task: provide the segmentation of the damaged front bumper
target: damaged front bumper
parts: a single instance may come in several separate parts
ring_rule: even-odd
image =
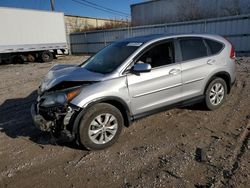
[[[43,110],[40,114],[39,103],[35,102],[37,103],[32,104],[31,109],[31,113],[33,121],[36,127],[42,131],[50,132],[55,136],[59,138],[63,138],[63,140],[68,141],[72,141],[75,137],[74,133],[72,133],[74,121],[81,109],[77,107],[67,106],[66,110],[64,113],[55,111],[51,112],[50,110],[49,112],[54,114],[54,118],[49,118],[49,120],[46,113],[45,115]]]
[[[53,121],[48,121],[43,118],[43,116],[41,116],[41,115],[37,113],[37,108],[36,104],[32,104],[31,109],[31,113],[33,121],[36,127],[43,131],[47,131],[47,132],[51,131],[51,128],[55,126],[53,125],[55,125]]]

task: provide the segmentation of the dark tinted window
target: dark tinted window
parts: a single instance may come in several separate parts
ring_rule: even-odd
[[[180,39],[180,43],[182,54],[183,61],[199,58],[207,56],[207,49],[202,39],[198,38],[189,38],[185,39]]]
[[[223,44],[220,43],[213,40],[206,39],[206,42],[209,47],[211,51],[212,55],[217,54],[220,50],[221,52],[222,47],[223,49]]]
[[[174,63],[174,52],[173,43],[171,42],[163,42],[165,43],[161,43],[153,47],[147,51],[140,57],[138,61],[141,61],[145,63],[151,64],[151,66],[152,68],[162,66],[169,64]]]

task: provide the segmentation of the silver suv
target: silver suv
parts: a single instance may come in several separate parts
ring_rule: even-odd
[[[220,107],[224,102],[236,78],[235,52],[231,43],[222,37],[214,35],[174,35],[170,36],[158,35],[151,35],[127,39],[113,43],[102,50],[82,64],[77,66],[69,65],[56,65],[47,74],[38,90],[39,95],[36,102],[32,106],[31,113],[35,123],[42,131],[51,131],[56,137],[65,138],[70,141],[76,140],[77,143],[91,150],[103,149],[113,144],[118,138],[121,132],[123,126],[129,126],[131,122],[137,119],[163,110],[170,107],[182,105],[192,102],[204,101],[204,103],[208,109],[214,110]]]

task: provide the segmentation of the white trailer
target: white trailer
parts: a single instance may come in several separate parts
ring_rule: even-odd
[[[8,8],[0,7],[0,24],[1,22],[0,31],[0,63],[4,61],[9,61],[21,63],[21,62],[38,60],[41,62],[47,62],[52,61],[57,54],[59,50],[63,53],[67,52],[67,44],[64,17],[64,13],[54,12],[33,10],[12,8]]]

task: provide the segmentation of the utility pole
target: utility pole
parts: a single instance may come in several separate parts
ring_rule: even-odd
[[[54,7],[55,3],[54,0],[50,0],[51,8],[52,11],[56,10],[55,9],[55,5]]]

